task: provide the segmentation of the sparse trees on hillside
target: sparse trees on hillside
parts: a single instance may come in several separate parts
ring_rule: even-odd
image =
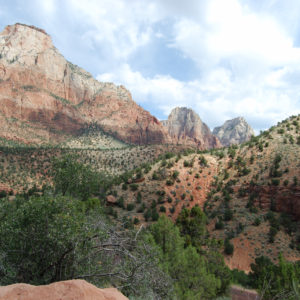
[[[78,157],[71,155],[67,155],[59,159],[54,160],[53,165],[53,180],[56,191],[62,193],[62,195],[69,195],[80,198],[86,201],[92,194],[98,194],[105,191],[110,184],[108,176],[103,173],[98,173],[94,171],[89,167],[77,161]]]
[[[32,197],[27,200],[20,198],[12,202],[7,199],[2,200],[0,204],[0,284],[4,285],[19,282],[34,284],[45,284],[57,281],[78,278],[87,280],[97,285],[103,285],[108,284],[120,287],[124,293],[143,297],[150,295],[156,299],[171,299],[172,283],[168,275],[161,270],[158,265],[159,253],[151,241],[151,237],[145,234],[141,227],[139,231],[124,230],[109,223],[101,212],[98,202],[92,201],[88,206],[89,200],[83,202],[69,197],[59,196],[55,197]]]

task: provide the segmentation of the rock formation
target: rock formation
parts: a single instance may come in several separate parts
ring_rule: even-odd
[[[191,145],[196,145],[200,149],[204,149],[220,147],[221,144],[217,137],[214,136],[206,124],[202,122],[198,114],[191,109],[183,107],[175,107],[171,112],[167,120],[161,122],[168,130],[168,132],[171,137],[174,142],[175,140],[178,144]]]
[[[116,289],[112,288],[100,289],[87,282],[83,280],[71,280],[69,281],[64,281],[42,286],[34,286],[27,284],[23,284],[23,283],[0,287],[0,300],[18,300],[16,299],[25,300],[124,300],[128,299]]]
[[[229,146],[233,144],[239,144],[247,141],[252,137],[250,136],[255,135],[255,134],[253,130],[243,117],[238,117],[231,120],[227,120],[222,126],[214,128],[213,133],[213,134],[217,136],[221,142],[223,146]]]
[[[250,192],[255,193],[257,197],[254,202],[257,207],[268,210],[272,209],[278,212],[284,212],[292,216],[295,220],[300,221],[300,187],[296,186],[285,187],[269,186],[258,185],[250,187]]]
[[[50,36],[44,31],[35,27],[22,24],[16,24],[11,26],[7,26],[0,35],[0,118],[1,130],[0,137],[16,141],[28,143],[50,142],[57,139],[63,134],[75,134],[86,124],[97,123],[103,130],[128,143],[139,144],[154,144],[171,142],[167,132],[160,122],[148,112],[143,109],[133,101],[130,92],[122,86],[117,86],[111,83],[102,83],[94,79],[91,74],[67,61],[53,45]]]

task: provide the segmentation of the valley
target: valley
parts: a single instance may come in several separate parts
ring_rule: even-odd
[[[236,117],[211,131],[192,108],[177,107],[172,110],[167,120],[160,121],[136,103],[127,89],[109,82],[99,82],[86,71],[66,60],[53,45],[51,38],[44,30],[18,23],[6,27],[0,35],[0,203],[0,284],[20,282],[35,284],[48,284],[55,281],[86,278],[98,286],[118,287],[128,296],[138,299],[147,294],[147,299],[224,299],[219,297],[228,296],[229,286],[234,283],[266,293],[266,299],[271,299],[285,288],[287,292],[296,294],[299,284],[300,264],[300,115],[291,116],[257,135],[243,117]],[[264,291],[266,276],[270,277],[270,288]],[[46,246],[50,247],[49,256],[43,261]],[[28,236],[34,240],[28,247]]]

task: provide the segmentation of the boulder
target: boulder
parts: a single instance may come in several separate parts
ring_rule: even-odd
[[[0,287],[0,300],[125,300],[129,298],[127,298],[115,288],[110,288],[100,289],[93,285],[83,280],[72,280],[68,281],[57,282],[47,285],[39,286],[35,286],[27,284],[22,283],[14,284],[8,286],[4,286]]]

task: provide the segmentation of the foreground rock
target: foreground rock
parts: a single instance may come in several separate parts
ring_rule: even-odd
[[[191,109],[184,107],[175,107],[171,112],[167,120],[162,122],[167,129],[169,134],[173,140],[179,144],[188,145],[195,145],[200,149],[205,149],[221,147],[221,144],[217,137],[212,134],[210,130],[206,124],[202,122],[198,114]]]
[[[213,134],[217,136],[221,142],[223,146],[229,146],[233,144],[240,144],[249,140],[250,140],[251,136],[254,136],[255,134],[253,130],[243,117],[238,117],[231,120],[227,120],[222,126],[214,128],[213,133]]]
[[[112,288],[100,289],[89,283],[83,280],[71,280],[69,281],[64,281],[42,286],[34,286],[27,284],[23,284],[23,283],[0,287],[0,300],[124,300],[129,299],[126,297],[116,289]]]
[[[261,298],[258,293],[254,290],[251,290],[243,288],[239,286],[232,286],[231,289],[231,299],[234,300],[260,300]]]
[[[91,74],[67,61],[53,45],[50,36],[44,31],[35,27],[21,24],[16,24],[11,26],[7,26],[0,35],[0,122],[1,128],[0,137],[19,142],[28,143],[50,143],[64,138],[64,134],[76,135],[86,124],[97,124],[106,132],[125,142],[135,144],[154,144],[171,143],[166,130],[158,120],[134,102],[129,91],[122,86],[117,86],[111,83],[99,82],[93,78]]]

